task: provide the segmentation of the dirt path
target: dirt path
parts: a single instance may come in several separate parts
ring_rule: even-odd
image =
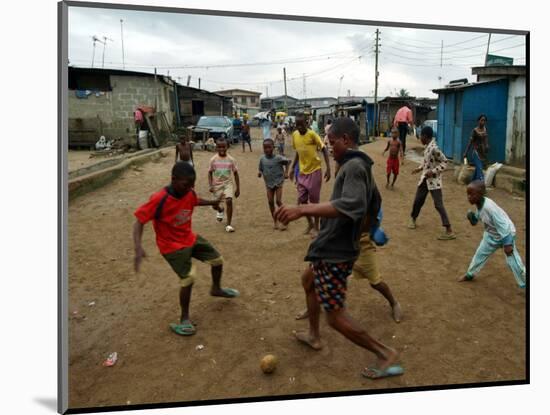
[[[376,337],[400,350],[406,375],[372,382],[359,376],[362,368],[374,358],[333,331],[322,320],[322,331],[327,347],[316,353],[296,342],[291,331],[307,327],[305,321],[295,322],[294,314],[305,306],[299,277],[306,264],[302,261],[310,239],[302,234],[306,222],[293,223],[286,232],[272,230],[263,182],[256,174],[261,142],[253,141],[254,152],[243,154],[237,145],[231,151],[240,168],[242,195],[236,202],[235,234],[226,234],[210,208],[196,208],[192,228],[213,243],[225,257],[224,283],[241,290],[241,298],[230,300],[209,297],[209,269],[200,263],[191,305],[192,315],[197,324],[197,334],[188,338],[176,337],[167,326],[179,318],[178,280],[156,249],[152,227],[147,225],[143,242],[148,255],[140,275],[132,271],[133,249],[131,235],[134,209],[168,181],[174,155],[143,166],[143,171],[128,170],[119,180],[72,202],[69,208],[70,407],[79,407],[259,396],[525,379],[525,294],[518,289],[500,251],[492,257],[476,282],[457,284],[454,279],[465,270],[481,238],[482,227],[471,227],[464,217],[468,206],[464,187],[452,182],[452,171],[444,174],[444,200],[458,240],[445,242],[435,240],[442,229],[431,199],[427,201],[414,232],[406,227],[418,177],[409,173],[417,164],[407,160],[393,192],[385,189],[385,160],[380,156],[385,142],[380,141],[363,147],[375,160],[374,172],[384,200],[384,228],[392,240],[377,253],[382,275],[402,304],[405,319],[396,325],[383,298],[362,280],[350,280],[348,296],[349,311]],[[519,252],[525,257],[525,201],[515,200],[504,191],[492,190],[489,195],[508,212],[517,227]],[[207,165],[212,153],[196,152],[198,194],[207,196]],[[280,360],[275,374],[266,376],[258,369],[261,356],[273,352]],[[101,363],[111,351],[117,351],[120,359],[114,368],[101,367]],[[284,201],[294,202],[296,194],[293,184],[285,184]],[[322,200],[328,200],[333,180],[323,187]],[[409,147],[419,146],[411,137]]]

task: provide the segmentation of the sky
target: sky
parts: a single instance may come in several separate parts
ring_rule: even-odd
[[[197,87],[200,77],[202,88],[210,91],[238,88],[262,92],[261,98],[284,94],[283,68],[286,68],[288,95],[298,98],[353,96],[374,96],[376,32],[379,28],[379,97],[395,96],[401,88],[416,97],[436,97],[431,90],[443,86],[452,80],[464,78],[475,81],[471,73],[471,66],[483,66],[489,37],[488,33],[448,31],[325,23],[286,21],[250,18],[189,15],[172,13],[69,7],[69,65],[80,67],[92,67],[99,67],[123,69],[123,44],[125,69],[152,73],[157,67],[157,73],[170,76],[184,85],[191,75],[190,86]],[[514,64],[525,64],[525,36],[503,34],[492,34],[489,53],[514,58]],[[95,53],[93,35],[107,44],[96,42]]]

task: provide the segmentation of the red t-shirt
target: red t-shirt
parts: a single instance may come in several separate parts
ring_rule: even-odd
[[[196,194],[193,190],[189,191],[186,195],[179,199],[169,194],[166,189],[162,190],[152,195],[148,202],[138,208],[134,213],[138,221],[143,224],[153,220],[153,225],[156,235],[156,239],[157,245],[161,254],[167,254],[184,248],[193,246],[196,240],[196,236],[191,229],[193,208],[198,204],[198,198]],[[158,220],[154,219],[159,204],[163,197],[168,194],[163,206]]]

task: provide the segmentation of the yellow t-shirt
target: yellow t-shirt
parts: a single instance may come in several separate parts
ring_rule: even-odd
[[[312,130],[308,129],[305,135],[301,135],[298,130],[294,131],[292,137],[292,145],[298,154],[299,158],[299,168],[301,174],[310,174],[321,168],[321,160],[317,152],[324,148],[324,145],[320,137]]]

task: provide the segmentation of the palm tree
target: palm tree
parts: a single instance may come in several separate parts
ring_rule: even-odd
[[[407,89],[401,88],[403,89],[400,89],[397,95],[399,97],[409,97],[409,91],[405,90]]]

